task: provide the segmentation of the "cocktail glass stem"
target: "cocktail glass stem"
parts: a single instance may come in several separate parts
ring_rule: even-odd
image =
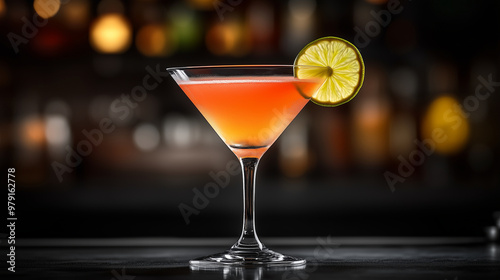
[[[239,157],[243,173],[243,223],[241,235],[237,242],[227,251],[196,259],[190,261],[191,267],[200,267],[235,266],[252,266],[256,265],[275,266],[297,266],[304,265],[306,261],[302,259],[284,255],[266,248],[260,241],[257,235],[255,225],[255,189],[256,169],[261,157],[246,157],[248,158]]]
[[[261,250],[265,247],[260,241],[257,235],[255,225],[255,181],[257,168],[260,158],[240,158],[240,162],[242,167],[243,177],[243,223],[241,235],[238,241],[232,246],[232,250],[250,251]]]

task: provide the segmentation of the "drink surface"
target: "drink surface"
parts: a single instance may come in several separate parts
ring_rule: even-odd
[[[291,77],[244,77],[230,78],[219,77],[215,78],[193,78],[188,81],[178,83],[181,88],[211,125],[218,134],[238,157],[259,157],[267,150],[302,109],[309,100],[313,92],[320,86],[322,81],[311,79],[299,79]]]

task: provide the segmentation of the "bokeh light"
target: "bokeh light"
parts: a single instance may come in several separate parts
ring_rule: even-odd
[[[174,114],[169,116],[165,117],[163,124],[163,136],[165,140],[166,145],[169,146],[179,148],[183,147],[184,148],[191,146],[193,142],[198,141],[200,137],[199,126],[193,126],[191,121],[187,118],[179,115]]]
[[[39,147],[45,143],[45,124],[42,119],[36,116],[32,115],[33,116],[26,116],[20,123],[21,142],[26,147]]]
[[[247,24],[251,35],[252,47],[254,51],[263,53],[267,52],[271,50],[273,40],[273,36],[276,30],[275,23],[274,7],[270,3],[261,1],[252,2],[249,7],[247,13]]]
[[[314,14],[316,7],[316,1],[314,0],[290,0],[288,4],[288,6],[291,16],[296,20],[306,20],[311,18]]]
[[[132,33],[131,25],[125,17],[119,14],[105,14],[96,19],[93,23],[90,29],[90,42],[92,46],[96,51],[104,53],[121,53],[128,49],[131,43]]]
[[[282,135],[279,141],[279,153],[280,151],[279,164],[280,168],[285,175],[289,177],[299,177],[304,175],[308,170],[311,164],[310,154],[308,147],[308,135],[307,131],[308,125],[305,118],[299,118],[289,125],[286,133]]]
[[[49,146],[60,147],[64,145],[69,144],[71,133],[70,135],[70,130],[69,123],[66,117],[62,115],[48,115],[45,120],[45,133],[47,142]]]
[[[65,21],[65,25],[71,28],[80,29],[84,28],[88,24],[90,17],[90,4],[88,0],[71,0],[64,5],[61,9],[60,14]]]
[[[71,109],[66,102],[59,100],[52,100],[47,103],[44,110],[45,118],[44,117],[45,125],[45,136],[49,155],[54,159],[60,159],[64,157],[65,153],[65,147],[71,144],[71,130],[69,117],[71,114]]]
[[[183,5],[175,5],[168,11],[168,15],[170,23],[172,28],[173,36],[178,44],[179,49],[186,51],[193,50],[199,45],[201,41],[202,35],[200,19],[193,10]]]
[[[382,100],[368,99],[364,99],[357,102],[353,112],[353,128],[355,152],[357,159],[360,164],[367,166],[378,166],[384,163],[385,160],[388,153],[389,135],[389,127],[390,113],[388,104]]]
[[[145,151],[149,151],[153,150],[159,146],[160,140],[160,134],[157,128],[151,124],[145,123],[137,126],[133,134],[133,139],[135,144],[140,150]]]
[[[300,0],[290,0],[288,3],[288,14],[286,14],[284,35],[281,39],[281,46],[288,54],[292,55],[292,54],[296,55],[297,51],[301,49],[314,38],[315,20],[317,19],[313,16],[316,10],[316,1]]]
[[[386,160],[390,150],[389,145],[392,114],[387,89],[387,74],[385,68],[375,64],[371,64],[366,70],[367,75],[365,76],[364,85],[351,105],[352,109],[351,113],[352,121],[351,128],[352,138],[351,142],[356,160],[362,166],[371,168],[381,166]]]
[[[205,39],[207,47],[212,54],[219,55],[235,55],[233,56],[243,55],[248,52],[249,48],[248,41],[244,40],[247,39],[244,37],[246,33],[241,25],[237,21],[228,19],[224,22],[217,22],[212,25],[207,32]]]
[[[47,19],[56,15],[59,10],[61,6],[61,4],[60,0],[52,0],[48,1],[46,0],[35,0],[33,4],[33,6],[37,14],[41,17]]]
[[[421,130],[423,139],[428,139],[434,143],[436,151],[442,154],[453,154],[462,150],[466,144],[469,137],[469,123],[458,101],[454,98],[450,96],[441,96],[433,101],[428,108],[423,118]]]
[[[65,51],[65,47],[69,45],[70,42],[61,29],[55,28],[49,26],[39,30],[37,36],[33,39],[33,43],[34,49],[38,54],[45,56],[56,56],[60,54]]]
[[[4,0],[0,0],[0,16],[1,18],[4,14],[5,16],[6,10],[5,2]]]
[[[415,147],[414,140],[417,139],[417,124],[414,116],[408,113],[399,113],[391,118],[390,133],[390,152],[393,157],[396,158],[400,155],[405,155],[410,153]]]
[[[144,26],[140,28],[137,34],[135,42],[137,48],[143,55],[148,56],[162,56],[172,52],[173,47],[173,43],[169,35],[168,31],[166,27],[160,24],[150,24]]]
[[[237,28],[234,24],[224,24],[218,22],[211,26],[206,35],[206,44],[208,49],[214,54],[219,55],[223,55],[228,54],[236,48],[237,42],[237,38],[239,35]]]

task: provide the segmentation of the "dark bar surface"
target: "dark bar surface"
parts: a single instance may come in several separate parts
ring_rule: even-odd
[[[0,273],[1,279],[136,279],[324,279],[477,279],[500,279],[500,249],[498,244],[489,243],[481,238],[457,237],[452,238],[434,237],[380,237],[346,238],[325,236],[313,238],[268,238],[263,240],[268,247],[280,252],[307,259],[307,266],[292,268],[267,268],[263,267],[243,268],[228,268],[201,270],[188,267],[190,259],[228,249],[235,240],[228,238],[137,238],[103,239],[20,239],[16,248],[16,273],[9,272],[4,267]]]

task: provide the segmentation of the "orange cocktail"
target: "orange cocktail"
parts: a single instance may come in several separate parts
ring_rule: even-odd
[[[309,94],[319,87],[322,80],[308,79],[300,80],[293,77],[252,77],[224,78],[220,77],[216,79],[200,78],[179,83],[179,85],[227,145],[240,157],[259,157],[268,149],[310,99],[305,93]]]

